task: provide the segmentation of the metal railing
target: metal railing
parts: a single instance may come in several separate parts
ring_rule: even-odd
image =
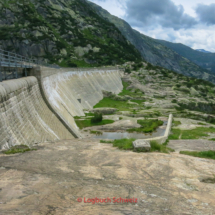
[[[24,56],[20,55],[0,49],[0,82],[4,81],[3,80],[19,78],[20,77],[27,76],[27,69],[29,69],[37,66],[41,66],[53,68],[61,68],[57,65],[53,65],[42,62],[37,59],[32,58],[28,58]],[[20,75],[20,69],[21,67],[21,71],[23,70]],[[24,75],[23,74],[24,71]]]

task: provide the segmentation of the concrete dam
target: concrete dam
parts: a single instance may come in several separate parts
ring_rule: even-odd
[[[117,69],[79,69],[79,71],[72,69],[54,69],[42,67],[31,69],[30,76],[18,79],[7,80],[0,83],[0,149],[6,149],[12,146],[22,144],[29,145],[42,142],[76,138],[81,137],[79,130],[74,121],[74,116],[84,116],[84,109],[90,109],[103,98],[103,90],[112,92],[118,94],[123,88],[121,77],[121,72]]]

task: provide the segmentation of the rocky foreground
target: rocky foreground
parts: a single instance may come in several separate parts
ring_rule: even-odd
[[[168,154],[154,153],[136,153],[129,151],[121,151],[115,148],[110,144],[101,144],[98,140],[83,139],[81,140],[65,140],[60,142],[46,143],[37,146],[38,150],[14,155],[8,155],[0,154],[0,214],[5,214],[9,215],[16,214],[127,214],[175,214],[182,215],[195,214],[210,215],[214,214],[215,208],[215,184],[209,182],[214,178],[215,166],[215,160],[203,159],[178,154],[177,150],[175,153]],[[99,204],[84,203],[84,200],[95,198],[110,198],[112,202]],[[113,203],[113,198],[134,198],[138,199],[138,203]],[[175,144],[177,149],[177,140],[169,143],[173,149]],[[82,202],[77,201],[78,198],[82,198]],[[198,147],[202,148],[200,142]],[[193,143],[198,140],[192,140]],[[186,143],[183,147],[186,149]]]

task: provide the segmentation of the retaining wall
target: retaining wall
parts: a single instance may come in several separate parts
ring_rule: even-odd
[[[20,78],[22,79],[3,81],[5,82],[0,83],[0,149],[8,148],[14,145],[18,145],[22,144],[29,145],[41,142],[58,140],[63,139],[69,139],[74,138],[73,136],[65,127],[50,109],[49,109],[42,96],[37,79],[33,77]]]
[[[169,135],[171,131],[172,122],[173,118],[173,116],[174,115],[170,114],[168,120],[167,126],[165,132],[163,136],[161,136],[153,138],[146,139],[146,140],[151,141],[155,141],[160,144],[162,144],[167,140]]]
[[[61,118],[73,131],[77,137],[80,137],[79,130],[76,125],[74,121],[74,116],[84,116],[84,109],[92,109],[94,105],[103,99],[103,95],[102,90],[109,91],[117,94],[122,91],[123,87],[121,79],[121,73],[117,70],[93,70],[89,71],[85,71],[71,72],[72,71],[58,73],[53,75],[42,78],[42,84],[47,100],[54,110]]]

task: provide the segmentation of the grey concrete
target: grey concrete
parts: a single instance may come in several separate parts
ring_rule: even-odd
[[[153,138],[146,139],[146,140],[151,141],[155,141],[160,144],[162,144],[167,140],[170,133],[172,124],[173,116],[171,113],[169,116],[167,125],[166,130],[164,136],[157,137]]]
[[[151,148],[150,141],[145,140],[141,139],[137,140],[136,139],[133,143],[134,150],[149,151],[150,151]]]

